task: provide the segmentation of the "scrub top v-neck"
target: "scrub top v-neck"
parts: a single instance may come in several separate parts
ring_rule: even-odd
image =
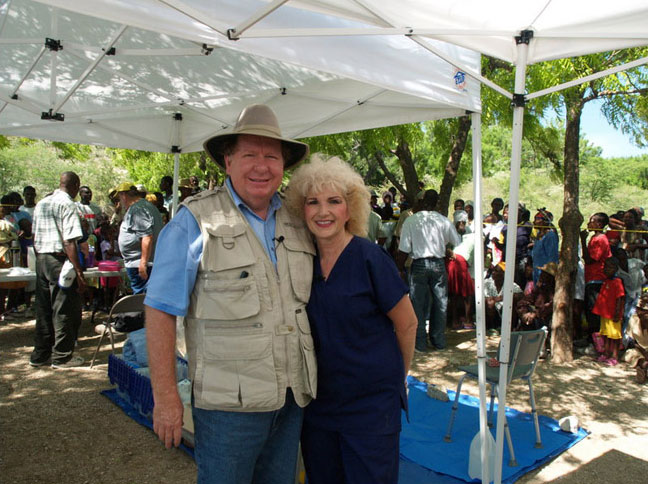
[[[398,346],[393,324],[386,314],[397,304],[408,291],[408,287],[400,278],[394,262],[384,249],[365,239],[354,236],[338,258],[327,279],[322,276],[319,255],[315,260],[311,296],[307,308],[318,361],[318,385],[317,398],[305,409],[308,424],[327,429],[355,433],[387,434],[399,431],[401,409],[406,407],[403,360]]]

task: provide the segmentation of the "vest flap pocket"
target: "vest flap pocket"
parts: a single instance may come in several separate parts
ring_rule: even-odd
[[[205,332],[205,354],[208,359],[217,360],[256,360],[265,358],[271,355],[272,347],[272,337],[269,333],[251,334],[218,334],[217,329],[213,332],[208,329]]]
[[[288,265],[293,291],[299,301],[307,303],[310,296],[312,278],[313,262],[315,251],[312,244],[307,240],[303,240],[296,238],[285,238],[283,242],[287,251]]]
[[[227,279],[205,278],[202,282],[205,296],[200,303],[195,305],[196,317],[201,319],[218,320],[240,320],[257,315],[260,311],[260,301],[255,276],[246,273],[246,276],[238,279]]]
[[[209,235],[209,239],[205,245],[203,256],[205,266],[214,271],[221,271],[241,267],[254,265],[255,258],[250,244],[246,234],[247,228],[242,222],[231,225],[206,226],[206,230]]]
[[[300,308],[295,311],[297,324],[301,332],[307,334],[311,334],[311,330],[310,325],[307,318],[306,312],[304,308]]]

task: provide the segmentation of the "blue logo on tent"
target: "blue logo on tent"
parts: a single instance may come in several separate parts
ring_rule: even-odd
[[[465,89],[466,83],[466,73],[460,70],[457,70],[454,75],[455,87],[461,90]]]

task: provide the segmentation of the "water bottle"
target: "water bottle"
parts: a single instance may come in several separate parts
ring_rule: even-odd
[[[95,263],[95,250],[94,246],[90,245],[89,247],[89,251],[86,267],[91,268],[89,267],[94,267]]]
[[[70,261],[66,260],[64,263],[60,273],[58,281],[58,285],[63,288],[70,288],[76,276],[76,273],[74,267]]]
[[[470,447],[469,460],[469,469],[468,473],[471,479],[482,479],[482,482],[491,482],[494,478],[495,456],[495,441],[489,429],[487,431],[486,444],[489,467],[489,476],[486,480],[482,478],[481,456],[481,435],[478,431],[472,440]]]
[[[20,267],[21,265],[20,248],[18,240],[13,240],[11,244],[12,262],[12,266],[15,267]]]

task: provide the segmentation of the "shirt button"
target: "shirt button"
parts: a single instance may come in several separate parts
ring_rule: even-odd
[[[292,326],[287,326],[287,329],[289,333],[292,333],[294,331],[294,327]]]

